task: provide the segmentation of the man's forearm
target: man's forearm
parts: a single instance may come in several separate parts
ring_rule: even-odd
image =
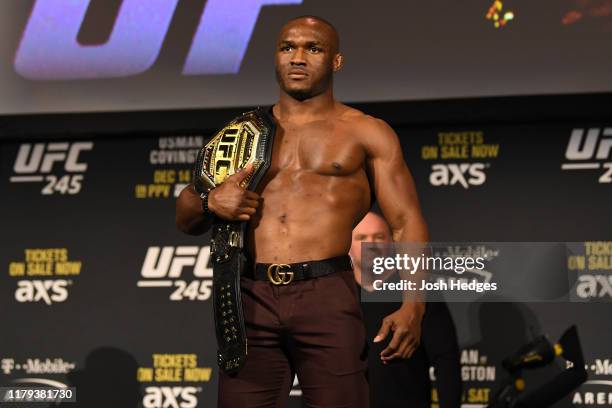
[[[182,190],[176,203],[176,224],[179,230],[191,235],[199,235],[204,233],[211,227],[211,221],[210,217],[205,216],[203,211],[201,199],[199,195],[195,190],[192,184],[190,184]]]
[[[401,225],[397,226],[392,225],[393,241],[399,243],[427,243],[429,239],[428,229],[424,219],[419,215],[415,215],[408,221],[403,222]]]
[[[423,254],[427,255],[428,249],[427,245],[429,238],[427,226],[423,218],[419,216],[414,218],[411,222],[406,222],[399,228],[393,228],[393,241],[400,244],[414,244],[410,249],[410,256],[414,257],[418,257]],[[405,291],[403,298],[402,308],[408,308],[422,315],[425,310],[425,294],[418,291]],[[414,282],[420,282],[426,278],[426,272],[420,269],[411,274],[407,271],[401,271],[399,275],[405,275],[401,277]]]

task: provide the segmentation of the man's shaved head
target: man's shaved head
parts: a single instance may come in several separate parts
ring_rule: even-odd
[[[368,212],[357,226],[353,229],[352,236],[352,244],[350,250],[350,255],[356,263],[361,263],[361,246],[362,242],[384,243],[388,242],[392,242],[392,233],[385,219],[380,215],[374,212]],[[381,255],[379,248],[370,248],[370,253],[376,253],[376,255]]]
[[[316,16],[300,16],[290,20],[283,26],[278,35],[275,65],[277,80],[283,92],[297,100],[303,101],[321,94],[332,89],[333,73],[338,71],[342,67],[343,58],[339,51],[339,41],[338,34],[334,26],[324,19]]]
[[[334,52],[339,52],[340,48],[340,41],[338,32],[334,25],[327,20],[321,17],[312,15],[303,15],[291,19],[285,24],[281,30],[281,33],[293,23],[299,21],[303,21],[308,24],[319,24],[326,27],[330,37],[329,36],[330,42],[334,48]]]

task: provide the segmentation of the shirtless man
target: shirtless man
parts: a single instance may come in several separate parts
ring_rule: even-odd
[[[336,29],[322,18],[308,16],[290,20],[279,33],[275,56],[276,77],[280,87],[280,98],[271,110],[277,125],[270,168],[254,193],[239,186],[252,167],[248,166],[211,191],[208,197],[208,208],[221,219],[248,221],[247,253],[253,263],[253,274],[241,277],[241,287],[248,342],[248,353],[244,367],[233,377],[221,371],[219,382],[219,407],[285,407],[294,374],[298,376],[306,405],[310,407],[368,407],[368,389],[365,373],[367,358],[365,332],[352,270],[347,262],[354,227],[369,210],[373,193],[392,228],[394,240],[425,242],[428,236],[411,175],[405,163],[397,136],[386,123],[336,101],[333,95],[333,74],[341,69],[343,62]],[[409,357],[418,345],[424,304],[406,300],[398,310],[384,318],[375,341],[389,340],[379,357],[385,361]],[[190,234],[201,234],[209,228],[211,217],[204,214],[200,197],[191,184],[182,191],[177,202],[176,222],[179,229]],[[293,281],[287,285],[276,285],[257,272],[260,266],[279,263],[295,265],[323,264],[334,273]]]

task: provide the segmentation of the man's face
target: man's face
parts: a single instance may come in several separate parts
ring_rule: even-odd
[[[391,233],[384,219],[376,214],[371,212],[370,211],[354,229],[352,235],[352,244],[350,250],[350,254],[355,264],[356,263],[361,263],[361,246],[362,242],[366,242],[383,243],[392,241]],[[372,256],[382,256],[384,255],[381,250],[372,248]]]
[[[337,51],[337,44],[332,30],[326,25],[313,19],[298,19],[287,24],[281,31],[278,38],[275,59],[276,77],[281,89],[294,98],[301,101],[322,94],[330,85],[334,71],[340,68],[341,58]]]

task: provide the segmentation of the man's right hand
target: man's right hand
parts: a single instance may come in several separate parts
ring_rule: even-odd
[[[242,187],[241,184],[254,170],[254,166],[250,163],[240,171],[227,178],[222,184],[210,191],[208,201],[208,206],[210,210],[214,212],[216,216],[228,221],[248,221],[255,212],[259,204],[259,195]]]

